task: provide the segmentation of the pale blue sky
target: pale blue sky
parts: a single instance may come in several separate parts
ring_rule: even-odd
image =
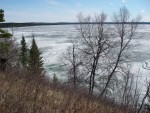
[[[5,18],[6,22],[75,22],[77,21],[77,17],[76,17],[79,12],[83,12],[85,14],[94,14],[99,13],[103,11],[104,12],[108,15],[108,21],[111,21],[111,16],[114,12],[118,11],[120,7],[125,6],[128,8],[132,15],[136,15],[139,14],[143,16],[142,21],[150,21],[150,0],[0,0],[0,9],[4,9],[5,11]]]

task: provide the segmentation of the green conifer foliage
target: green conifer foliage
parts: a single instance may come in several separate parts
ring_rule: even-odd
[[[35,41],[34,37],[33,35],[32,46],[31,44],[30,55],[30,61],[29,65],[30,63],[30,68],[33,73],[36,74],[40,74],[40,76],[43,72],[43,63],[41,55],[40,57],[41,54]]]
[[[0,29],[0,70],[3,70],[4,71],[6,67],[6,64],[8,60],[7,57],[9,56],[10,48],[9,38],[13,37],[12,36],[12,35],[4,30]],[[0,22],[4,22],[5,21],[4,18],[4,10],[0,9]]]
[[[4,10],[0,9],[0,22],[4,22],[5,21],[4,18]]]
[[[53,84],[56,85],[60,82],[59,81],[55,73],[53,76]]]
[[[11,38],[12,36],[13,35],[9,33],[4,30],[0,29],[0,38]],[[0,22],[4,22],[5,21],[4,18],[4,10],[2,9],[0,9]]]
[[[21,59],[21,62],[23,66],[28,66],[29,62],[29,54],[26,42],[24,36],[22,36],[21,45],[21,51],[20,55]]]

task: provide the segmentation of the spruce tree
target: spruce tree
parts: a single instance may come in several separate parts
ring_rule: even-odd
[[[0,29],[0,70],[4,71],[6,68],[6,64],[8,60],[8,59],[7,56],[8,58],[10,51],[10,47],[11,49],[9,41],[6,40],[12,37],[12,35],[4,30]],[[5,21],[4,18],[4,10],[2,9],[0,9],[0,22],[4,22]]]
[[[0,29],[0,38],[11,38],[12,36],[13,35],[4,30]],[[0,23],[5,21],[4,18],[4,10],[2,9],[0,9]],[[1,25],[0,27],[1,29]],[[0,42],[0,44],[1,44],[1,43]]]
[[[2,9],[0,9],[0,22],[4,22],[5,21],[4,18],[4,10]]]
[[[21,51],[20,56],[21,58],[21,62],[23,66],[28,66],[29,62],[29,57],[28,53],[29,55],[27,46],[24,36],[22,36],[21,45]]]
[[[59,83],[59,81],[55,73],[53,76],[53,80],[52,78],[53,82],[54,86],[55,85]]]
[[[30,68],[33,73],[36,74],[41,75],[43,72],[43,63],[42,59],[41,54],[35,41],[34,37],[33,35],[32,46],[31,44],[30,55],[30,61],[29,65],[30,63]]]

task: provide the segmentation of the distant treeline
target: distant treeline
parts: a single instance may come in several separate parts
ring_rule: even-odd
[[[80,23],[78,22],[65,22],[51,23],[37,22],[22,23],[14,23],[10,22],[12,23],[0,23],[0,28],[15,27],[20,27],[31,26],[35,26],[50,25],[67,25],[82,24],[100,24],[96,22],[91,22],[93,23],[89,22]],[[106,22],[103,24],[124,24],[120,22],[114,23],[116,22]],[[134,22],[133,24],[150,24],[150,22]],[[126,22],[125,24],[131,24],[130,22]]]

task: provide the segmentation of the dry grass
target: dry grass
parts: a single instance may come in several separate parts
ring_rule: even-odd
[[[77,91],[72,91],[62,86],[55,87],[51,84],[49,83],[45,84],[39,80],[27,80],[27,79],[22,77],[22,78],[15,76],[6,75],[1,73],[0,76],[0,113],[132,113],[132,111],[130,110],[123,110],[123,108],[118,106],[111,102],[105,102],[98,98],[94,97],[95,98],[89,97],[83,93],[82,94],[83,90]]]

